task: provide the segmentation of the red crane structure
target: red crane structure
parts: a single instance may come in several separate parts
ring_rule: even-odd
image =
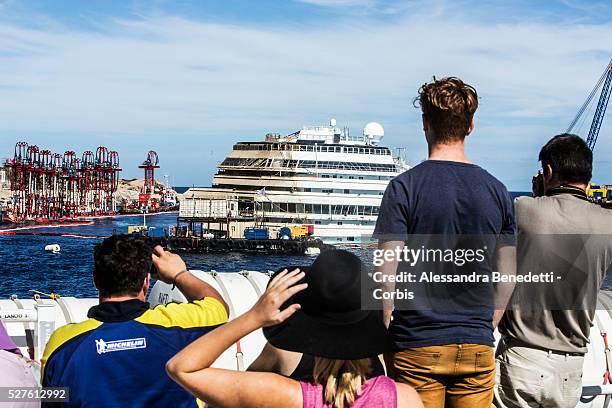
[[[21,142],[16,144],[14,158],[5,162],[12,195],[12,206],[9,210],[14,222],[33,221],[47,222],[89,216],[112,214],[116,212],[115,194],[118,187],[120,169],[118,153],[103,147],[98,148],[95,156],[91,151],[86,151],[79,159],[74,151],[67,151],[62,155],[46,150],[42,150],[37,146]]]
[[[138,167],[144,170],[144,182],[143,187],[139,196],[139,207],[145,207],[149,206],[152,194],[155,194],[155,169],[159,169],[159,159],[158,154],[152,150],[148,152],[146,160]]]

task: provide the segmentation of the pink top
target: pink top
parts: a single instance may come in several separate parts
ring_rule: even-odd
[[[380,376],[368,380],[362,388],[362,392],[351,407],[352,408],[397,408],[397,391],[395,383],[392,379],[384,376]],[[323,386],[301,382],[303,398],[303,408],[330,408],[330,405],[324,404],[323,399]]]

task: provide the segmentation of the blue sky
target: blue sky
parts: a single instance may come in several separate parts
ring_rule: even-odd
[[[120,152],[125,177],[141,176],[137,167],[150,148],[159,151],[163,174],[168,174],[176,185],[209,185],[217,163],[223,159],[235,141],[259,140],[268,132],[290,133],[304,125],[325,123],[333,116],[357,133],[368,121],[380,121],[386,129],[385,145],[404,148],[409,163],[415,164],[427,157],[418,111],[411,104],[418,87],[433,76],[457,75],[476,87],[481,98],[474,132],[467,143],[469,156],[515,190],[529,189],[539,147],[552,135],[564,131],[612,55],[612,5],[604,1],[470,1],[316,0],[130,1],[0,0],[0,158],[12,156],[14,143],[22,139],[56,151],[93,149],[102,144]],[[595,181],[612,183],[612,117],[604,122],[595,154]],[[590,117],[580,133],[587,133]]]

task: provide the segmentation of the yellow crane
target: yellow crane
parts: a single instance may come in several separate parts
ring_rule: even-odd
[[[588,196],[594,201],[602,203],[612,203],[612,185],[598,185],[591,183],[587,191]]]

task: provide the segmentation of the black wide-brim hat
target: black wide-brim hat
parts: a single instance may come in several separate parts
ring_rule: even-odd
[[[382,310],[361,310],[361,278],[363,265],[357,256],[347,251],[340,250],[324,251],[310,267],[299,267],[306,273],[303,281],[309,284],[307,289],[295,295],[284,304],[283,308],[298,302],[302,308],[283,323],[263,329],[264,335],[270,344],[280,349],[331,359],[350,360],[369,358],[392,350],[391,338],[383,322]]]

